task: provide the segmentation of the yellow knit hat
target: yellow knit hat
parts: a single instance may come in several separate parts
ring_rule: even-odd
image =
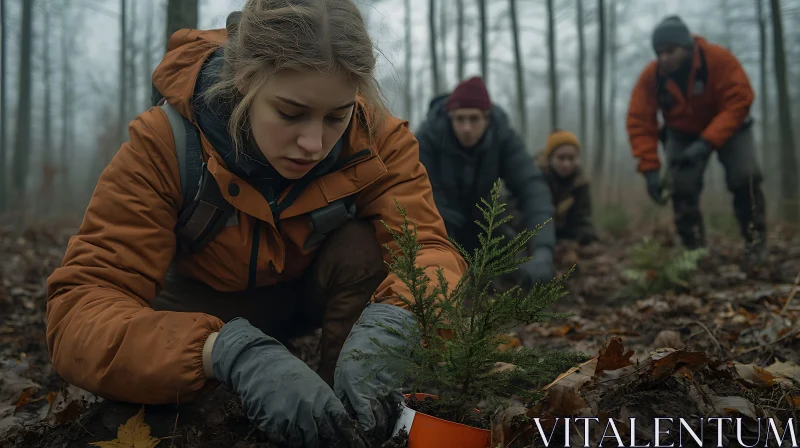
[[[558,130],[550,134],[547,140],[545,151],[546,156],[548,157],[552,154],[553,150],[563,145],[573,145],[581,151],[581,146],[577,136],[570,132],[565,130]]]

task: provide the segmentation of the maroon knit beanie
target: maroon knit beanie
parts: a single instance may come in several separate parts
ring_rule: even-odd
[[[447,112],[461,108],[475,108],[486,111],[491,110],[492,106],[488,92],[482,78],[477,76],[468,79],[460,83],[451,94],[446,105]]]

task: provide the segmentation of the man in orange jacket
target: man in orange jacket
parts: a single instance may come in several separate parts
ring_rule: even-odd
[[[755,156],[755,147],[749,110],[755,96],[747,76],[740,63],[729,50],[692,34],[679,17],[670,15],[657,25],[651,41],[658,58],[646,66],[633,89],[627,117],[627,129],[633,154],[639,161],[638,170],[646,179],[648,194],[658,203],[661,199],[662,189],[659,177],[660,163],[657,150],[659,139],[664,143],[668,174],[672,179],[671,196],[677,230],[685,247],[694,248],[705,246],[702,215],[699,209],[699,198],[703,185],[703,175],[712,151],[716,150],[718,158],[725,170],[727,188],[733,195],[733,207],[743,236],[747,243],[746,263],[751,264],[763,263],[766,256],[766,231],[764,198],[760,185],[763,177]],[[657,115],[660,109],[665,125],[660,130]]]

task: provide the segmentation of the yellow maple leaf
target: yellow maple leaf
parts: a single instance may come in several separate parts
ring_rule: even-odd
[[[124,424],[119,426],[118,431],[118,436],[116,440],[96,442],[90,444],[100,448],[154,448],[160,443],[160,439],[150,436],[150,428],[144,421],[144,407],[142,407],[137,414],[133,416]]]

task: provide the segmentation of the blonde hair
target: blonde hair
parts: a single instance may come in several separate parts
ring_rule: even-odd
[[[249,130],[249,109],[257,93],[269,78],[288,70],[317,70],[323,73],[341,73],[358,86],[359,104],[355,111],[356,117],[367,130],[369,143],[374,143],[377,130],[388,114],[380,89],[374,76],[376,61],[373,44],[359,10],[351,0],[248,0],[238,19],[238,25],[228,24],[229,35],[224,47],[224,63],[219,79],[205,94],[206,101],[224,100],[230,103],[232,112],[228,126],[237,154],[242,148],[242,134]]]

